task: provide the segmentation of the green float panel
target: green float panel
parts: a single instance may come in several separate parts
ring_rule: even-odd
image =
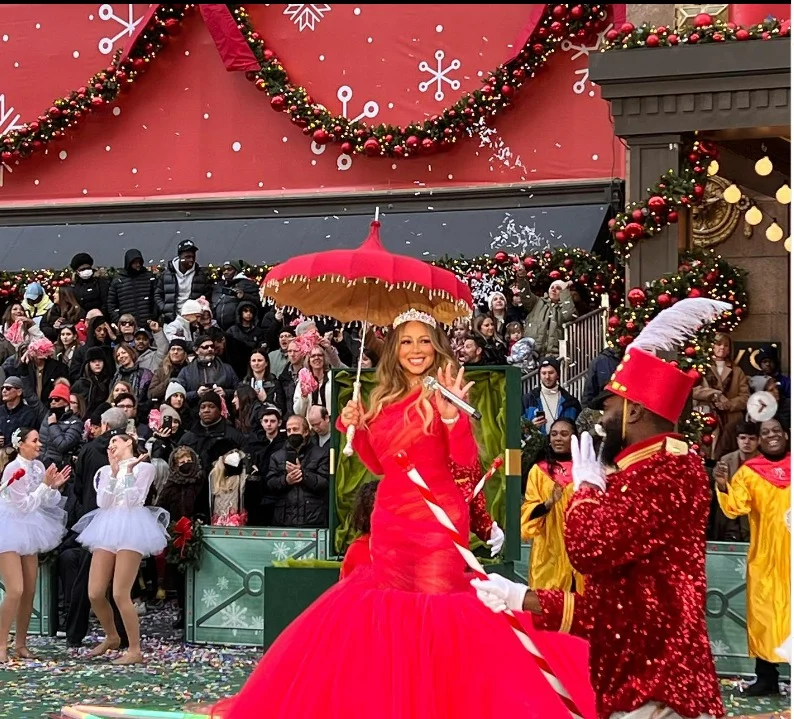
[[[188,571],[186,598],[186,638],[189,643],[262,646],[264,639],[264,569],[274,561],[283,561],[291,559],[325,559],[327,546],[327,529],[278,529],[243,527],[204,527],[203,532],[203,549],[200,564]]]
[[[34,598],[33,610],[28,631],[28,635],[54,636],[57,617],[58,593],[58,580],[56,562],[49,561],[44,564],[40,564],[37,579],[36,592]],[[5,593],[4,587],[0,579],[0,602],[3,598]]]

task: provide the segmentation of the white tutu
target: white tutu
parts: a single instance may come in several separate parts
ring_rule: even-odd
[[[112,507],[90,511],[73,526],[73,530],[80,533],[76,540],[91,551],[100,549],[114,553],[123,550],[138,552],[144,557],[158,554],[164,550],[168,541],[167,527],[169,522],[169,515],[167,511],[157,507]]]
[[[67,513],[58,506],[41,506],[28,513],[23,513],[9,503],[0,502],[0,552],[14,552],[20,555],[36,555],[50,551],[59,545],[66,533]]]

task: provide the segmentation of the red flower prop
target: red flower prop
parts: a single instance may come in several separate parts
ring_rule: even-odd
[[[7,486],[11,486],[15,482],[23,477],[26,473],[23,468],[18,468],[12,475],[9,481]]]

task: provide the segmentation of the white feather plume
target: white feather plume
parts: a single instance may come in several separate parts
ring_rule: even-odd
[[[731,311],[732,307],[729,303],[706,298],[687,298],[664,310],[654,317],[631,344],[629,348],[634,347],[651,352],[676,349],[689,340],[706,325],[717,319],[725,312]]]

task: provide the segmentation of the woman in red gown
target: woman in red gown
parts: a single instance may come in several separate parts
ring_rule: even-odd
[[[367,412],[350,402],[343,411],[337,427],[357,426],[354,446],[360,458],[374,474],[382,476],[371,520],[371,566],[362,567],[320,597],[278,637],[239,693],[213,707],[213,716],[225,719],[476,719],[563,719],[571,716],[503,618],[489,611],[478,601],[463,562],[446,531],[433,516],[414,485],[393,459],[396,452],[404,448],[463,537],[469,533],[469,509],[449,469],[449,461],[469,467],[478,461],[478,449],[467,418],[439,394],[433,395],[422,387],[422,379],[431,373],[461,398],[468,393],[448,343],[432,318],[412,311],[398,318],[386,341]],[[588,678],[586,642],[567,635],[539,633],[529,624],[526,630],[587,718],[595,716],[594,701]]]

